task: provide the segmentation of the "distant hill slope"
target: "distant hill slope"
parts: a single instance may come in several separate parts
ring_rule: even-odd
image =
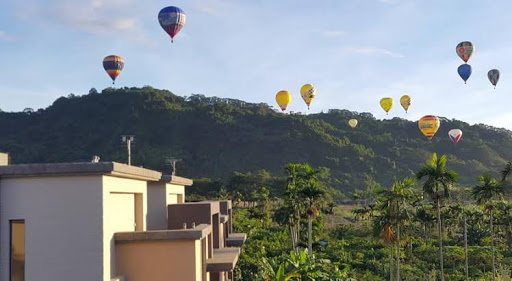
[[[461,185],[474,185],[476,176],[486,171],[495,172],[503,167],[506,161],[512,160],[512,132],[483,125],[470,125],[461,121],[442,119],[441,127],[432,142],[427,141],[418,130],[417,123],[398,118],[387,120],[377,120],[369,113],[357,113],[344,110],[332,110],[328,113],[304,115],[291,115],[277,113],[266,104],[252,104],[237,100],[212,98],[196,95],[186,98],[177,96],[168,91],[145,88],[104,89],[101,94],[92,89],[89,95],[60,97],[50,107],[33,112],[0,113],[0,151],[10,152],[14,163],[39,162],[88,161],[94,155],[100,155],[101,159],[125,162],[126,152],[120,141],[120,134],[132,134],[136,136],[136,142],[133,148],[133,164],[160,170],[169,170],[164,158],[171,156],[183,159],[178,165],[178,174],[189,177],[227,178],[234,171],[252,171],[265,169],[274,174],[283,174],[283,165],[292,162],[306,162],[315,167],[328,167],[331,171],[332,181],[338,189],[346,190],[361,188],[374,180],[387,186],[395,176],[399,179],[411,175],[435,152],[449,155],[449,168],[454,169],[460,174]],[[447,130],[458,127],[464,131],[463,139],[456,148],[448,141]],[[351,129],[346,122],[351,118],[359,119],[358,129]]]

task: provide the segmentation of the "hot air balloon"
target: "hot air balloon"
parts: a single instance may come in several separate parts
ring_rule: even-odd
[[[316,90],[314,86],[310,84],[306,84],[302,86],[300,90],[300,93],[305,103],[307,104],[309,110],[309,108],[310,104],[313,100],[316,95]]]
[[[471,42],[467,41],[463,41],[456,46],[456,52],[459,57],[465,62],[467,63],[467,62],[471,57],[475,49],[474,45]]]
[[[496,88],[496,86],[499,80],[500,76],[500,74],[499,70],[495,69],[493,69],[488,72],[488,78],[492,85],[494,85],[494,88]]]
[[[280,91],[276,94],[276,101],[277,103],[280,107],[282,111],[285,111],[287,107],[291,102],[291,95],[288,91],[284,90]]]
[[[186,14],[180,8],[172,6],[163,8],[159,13],[158,16],[159,23],[164,30],[171,38],[171,42],[173,42],[173,38],[178,34],[185,24],[186,20]]]
[[[383,98],[380,100],[380,104],[382,108],[386,113],[387,115],[389,111],[390,111],[393,106],[393,99],[389,97],[385,97],[387,98]]]
[[[355,128],[357,126],[358,122],[356,119],[350,119],[348,122],[349,126],[353,128]]]
[[[403,95],[400,100],[400,102],[403,108],[405,109],[405,110],[407,114],[408,109],[411,104],[411,98],[407,95]]]
[[[440,121],[438,117],[432,115],[428,115],[423,117],[418,121],[418,126],[421,132],[430,140],[432,139],[439,128],[440,126]]]
[[[115,83],[115,79],[119,76],[124,67],[124,59],[119,56],[114,55],[110,55],[110,56],[105,57],[103,61],[103,66],[105,70],[111,78],[113,81],[112,85],[113,84]]]
[[[462,135],[462,131],[459,129],[453,129],[448,132],[448,134],[450,139],[454,144],[455,146],[460,140]]]
[[[471,76],[472,70],[471,66],[468,64],[463,64],[458,67],[458,72],[461,78],[464,80],[464,81],[466,85],[466,82],[469,78]]]

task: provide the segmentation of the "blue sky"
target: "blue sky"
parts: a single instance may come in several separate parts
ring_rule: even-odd
[[[299,88],[306,83],[315,84],[318,94],[309,112],[317,112],[334,108],[373,113],[378,118],[400,117],[415,120],[424,115],[431,114],[512,129],[512,66],[508,65],[512,58],[512,31],[509,27],[512,1],[450,0],[331,0],[318,1],[286,0],[189,0],[173,1],[151,0],[3,0],[0,15],[0,108],[6,111],[20,111],[27,107],[46,108],[57,98],[70,94],[86,94],[92,86],[100,90],[110,86],[110,80],[101,65],[103,57],[114,53],[125,58],[125,69],[116,82],[116,87],[148,86],[166,89],[183,96],[194,94],[240,99],[251,102],[264,102],[275,106],[275,92],[286,88],[294,95],[289,110],[306,112],[307,108],[299,96]],[[157,22],[159,9],[169,5],[180,6],[187,14],[186,25],[172,44]],[[458,76],[457,68],[462,62],[455,53],[455,44],[467,40],[474,42],[477,49],[469,62],[474,70],[466,86]],[[395,98],[395,106],[388,116],[378,107],[380,98],[388,96]],[[487,79],[487,70],[498,68],[503,75],[495,91]],[[409,114],[404,113],[397,101],[404,93],[413,97]]]

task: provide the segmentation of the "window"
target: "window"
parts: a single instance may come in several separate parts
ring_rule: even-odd
[[[25,220],[14,220],[10,222],[10,246],[10,281],[25,281]]]

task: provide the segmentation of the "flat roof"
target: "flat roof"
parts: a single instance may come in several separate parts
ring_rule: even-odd
[[[193,184],[193,180],[186,178],[173,175],[162,175],[161,181],[167,183],[173,184],[186,186],[190,186]]]
[[[158,181],[162,178],[162,173],[152,170],[134,166],[131,166],[115,162],[101,162],[97,163],[89,162],[77,162],[73,163],[55,163],[33,164],[18,164],[14,165],[0,166],[0,178],[15,177],[31,177],[54,176],[72,176],[95,175],[109,175],[118,177],[144,180],[151,181]]]

